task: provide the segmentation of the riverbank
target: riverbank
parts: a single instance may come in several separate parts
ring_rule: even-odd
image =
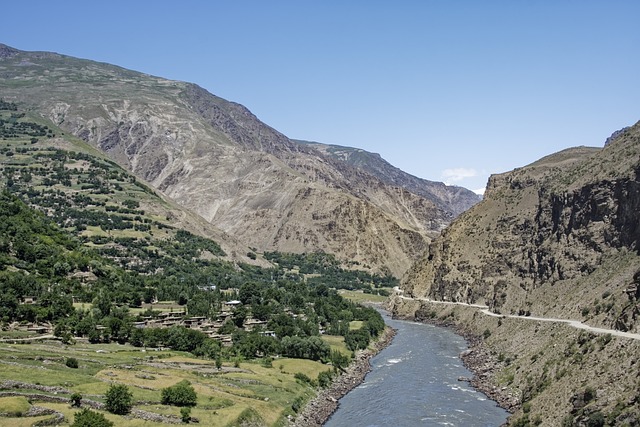
[[[513,392],[506,388],[501,388],[494,385],[492,379],[499,368],[499,364],[496,358],[482,343],[482,339],[460,327],[454,325],[453,329],[467,341],[469,349],[461,353],[460,357],[463,362],[464,366],[474,374],[469,383],[476,389],[484,394],[490,399],[496,402],[498,406],[506,410],[512,414],[520,408],[521,404],[520,397],[513,394]]]
[[[460,378],[460,380],[468,381],[469,384],[495,402],[500,407],[512,414],[520,408],[521,404],[520,397],[516,395],[509,389],[497,387],[492,380],[500,365],[497,359],[483,343],[482,339],[472,331],[459,324],[448,321],[443,321],[436,318],[424,318],[418,317],[414,318],[401,316],[394,316],[394,318],[405,320],[409,320],[441,327],[449,328],[466,340],[468,349],[459,355],[465,367],[473,373],[473,378]]]
[[[396,311],[393,317],[402,320],[408,320],[441,327],[450,328],[465,339],[469,348],[460,354],[460,358],[465,367],[473,373],[472,378],[459,378],[467,381],[477,390],[483,393],[500,407],[513,414],[522,406],[521,397],[511,389],[497,386],[493,380],[500,366],[496,356],[488,349],[477,332],[465,326],[464,322],[454,322],[450,316],[435,316],[432,311],[420,306],[429,302],[417,301],[410,301],[419,304],[410,310],[390,310],[391,312]],[[455,306],[459,310],[477,310],[476,306]],[[398,316],[398,311],[406,313]],[[401,300],[406,304],[409,300]],[[414,315],[405,315],[412,312]]]
[[[390,345],[396,333],[394,329],[387,327],[376,342],[370,347],[365,350],[357,352],[355,359],[341,375],[333,381],[331,385],[326,389],[321,390],[318,395],[307,403],[307,404],[291,424],[292,427],[319,427],[323,425],[338,408],[338,401],[350,391],[363,382],[366,376],[371,370],[370,359],[386,347]]]

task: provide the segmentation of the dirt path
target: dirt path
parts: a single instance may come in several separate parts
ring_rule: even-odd
[[[455,305],[467,306],[479,309],[483,314],[494,317],[510,318],[546,322],[565,323],[575,328],[580,329],[599,334],[610,334],[614,336],[631,339],[640,340],[640,334],[633,333],[610,329],[593,327],[576,320],[552,318],[518,315],[510,315],[498,314],[490,311],[488,306],[477,304],[471,304],[459,302],[454,302],[438,301],[425,298],[413,298],[402,295],[403,291],[396,286],[394,290],[399,298],[409,300],[423,301],[436,304]]]

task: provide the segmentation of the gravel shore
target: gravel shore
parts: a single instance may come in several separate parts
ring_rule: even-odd
[[[396,333],[394,329],[387,327],[380,337],[372,347],[362,351],[358,351],[354,360],[342,375],[335,379],[329,387],[320,391],[318,395],[307,403],[307,404],[291,424],[292,427],[319,427],[323,425],[336,410],[338,407],[338,400],[349,392],[363,382],[365,377],[371,371],[370,359],[391,343]]]

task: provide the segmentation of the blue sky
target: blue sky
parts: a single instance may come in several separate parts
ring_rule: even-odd
[[[101,61],[163,77],[197,83],[216,95],[245,105],[263,121],[292,138],[359,147],[380,154],[396,166],[419,177],[461,185],[474,190],[483,188],[489,175],[526,165],[545,155],[576,145],[601,146],[611,132],[640,120],[640,2],[611,0],[399,1],[354,0],[348,1],[102,1],[48,1],[10,2],[3,4],[0,42],[24,50],[44,50]]]

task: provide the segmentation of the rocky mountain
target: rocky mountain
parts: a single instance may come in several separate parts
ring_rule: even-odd
[[[462,208],[461,203],[440,203],[448,197],[433,197],[377,177],[366,171],[325,155],[312,146],[298,144],[260,121],[243,106],[220,98],[193,84],[168,80],[101,63],[45,52],[24,52],[2,45],[0,49],[0,93],[2,97],[50,120],[56,125],[102,151],[119,164],[186,208],[196,213],[217,227],[257,250],[275,250],[296,252],[320,250],[400,277],[424,250],[430,239],[446,226]]]
[[[640,367],[635,362],[640,351],[640,340],[579,330],[559,321],[540,322],[525,319],[529,317],[578,320],[589,326],[613,331],[640,332],[640,122],[617,133],[603,149],[582,147],[561,151],[522,168],[490,178],[484,200],[456,219],[430,246],[423,259],[408,272],[402,286],[408,298],[395,298],[394,305],[395,314],[411,317],[449,319],[482,336],[493,357],[499,356],[492,376],[487,374],[493,388],[511,393],[522,406],[513,423],[532,420],[537,416],[549,425],[639,425],[640,413],[637,391],[640,387]],[[485,305],[498,317],[482,316],[477,308],[451,304],[431,304],[427,300]]]
[[[38,115],[19,110],[17,104],[0,99],[0,189],[19,197],[34,208],[44,213],[64,230],[93,249],[105,250],[111,258],[125,262],[124,268],[136,265],[135,270],[140,270],[142,250],[154,253],[168,239],[175,239],[179,229],[183,236],[195,235],[194,240],[213,239],[216,250],[209,251],[207,257],[238,263],[271,266],[267,260],[249,255],[250,249],[236,239],[213,226],[199,216],[163,197],[109,159],[102,153]]]
[[[371,153],[363,149],[301,140],[294,140],[299,143],[312,146],[328,157],[339,160],[368,173],[376,177],[388,185],[400,187],[429,200],[437,205],[442,206],[455,217],[480,201],[481,197],[468,189],[457,186],[450,186],[440,182],[431,181],[413,176],[390,164],[377,153]]]

